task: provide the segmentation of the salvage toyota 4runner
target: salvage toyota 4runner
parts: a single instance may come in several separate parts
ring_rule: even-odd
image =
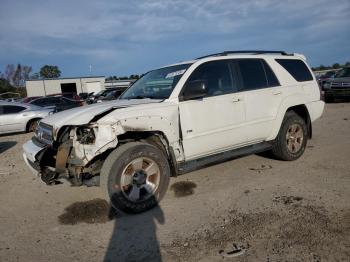
[[[40,122],[33,138],[23,145],[25,161],[30,169],[40,176],[42,180],[48,184],[55,184],[64,177],[74,185],[99,185],[107,194],[113,206],[118,209],[130,213],[138,213],[154,207],[165,194],[171,176],[188,172],[206,166],[243,155],[270,150],[276,158],[289,161],[298,159],[304,152],[307,141],[312,135],[312,122],[319,118],[323,112],[324,102],[320,100],[320,93],[318,85],[303,55],[291,54],[281,51],[234,51],[215,54],[153,70],[147,73],[124,92],[118,100],[86,106],[61,112],[45,118]]]

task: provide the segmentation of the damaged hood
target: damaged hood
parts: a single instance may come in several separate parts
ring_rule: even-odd
[[[104,102],[80,107],[67,110],[57,113],[45,118],[41,122],[52,126],[56,129],[61,127],[65,125],[80,125],[87,124],[95,117],[105,112],[110,111],[114,109],[123,108],[134,106],[142,104],[157,103],[161,102],[163,100],[147,99],[133,99],[129,100],[116,100],[108,102]]]

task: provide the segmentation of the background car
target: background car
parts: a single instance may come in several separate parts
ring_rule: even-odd
[[[39,107],[34,105],[14,102],[0,102],[0,134],[19,132],[33,132],[36,128],[38,121],[47,116],[52,114],[52,110]]]
[[[331,102],[335,100],[333,99],[343,99],[350,100],[350,67],[344,67],[343,69],[337,72],[333,78],[329,79],[325,82],[323,86],[324,94],[326,102]]]
[[[95,94],[90,96],[87,100],[87,103],[90,104],[100,102],[112,92],[116,90],[120,90],[122,89],[113,88],[109,88],[102,90]]]
[[[317,79],[318,82],[320,87],[323,89],[323,85],[329,80],[335,77],[337,71],[335,70],[331,70],[333,71],[329,71],[324,74],[319,76]]]
[[[38,99],[36,98],[40,98],[43,96],[34,96],[32,97],[26,97],[21,100],[21,103],[28,103],[32,101],[33,100]]]
[[[63,92],[65,93],[55,94],[47,95],[51,97],[52,96],[62,96],[69,99],[73,100],[80,101],[82,100],[78,94],[73,92]]]
[[[81,101],[72,100],[62,96],[46,96],[48,97],[44,97],[36,99],[30,102],[30,104],[53,109],[57,112],[73,108],[78,107],[83,105],[83,102]]]
[[[21,100],[21,95],[19,93],[11,92],[6,92],[1,94],[0,95],[0,100],[10,102],[17,102]]]
[[[86,92],[82,92],[84,93],[79,93],[79,95],[80,99],[85,100],[86,100],[95,93],[93,92],[88,93]]]
[[[118,90],[112,90],[103,97],[96,100],[97,103],[105,101],[108,101],[118,99],[119,97],[123,92],[124,91]]]

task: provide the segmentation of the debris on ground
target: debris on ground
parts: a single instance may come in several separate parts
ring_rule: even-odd
[[[257,168],[249,168],[249,170],[256,171],[260,172],[259,173],[264,170],[271,169],[272,169],[272,166],[270,165],[261,165],[261,167]]]
[[[286,205],[292,204],[296,202],[298,202],[302,200],[303,200],[303,198],[298,196],[278,196],[273,199],[274,202],[281,202]]]
[[[220,250],[219,252],[219,256],[220,255],[223,257],[231,258],[239,256],[244,254],[245,253],[245,249],[241,248],[243,247],[238,247],[234,242],[233,246],[233,250],[226,252],[224,250]]]

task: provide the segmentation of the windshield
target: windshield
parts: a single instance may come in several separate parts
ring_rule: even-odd
[[[350,68],[343,68],[343,69],[339,71],[336,75],[336,78],[346,77],[350,77]]]
[[[173,90],[176,85],[182,76],[191,64],[180,64],[182,65],[177,65],[158,69],[151,71],[146,74],[136,82],[129,88],[124,92],[120,99],[141,99],[145,98],[158,99],[165,99],[169,97]]]

